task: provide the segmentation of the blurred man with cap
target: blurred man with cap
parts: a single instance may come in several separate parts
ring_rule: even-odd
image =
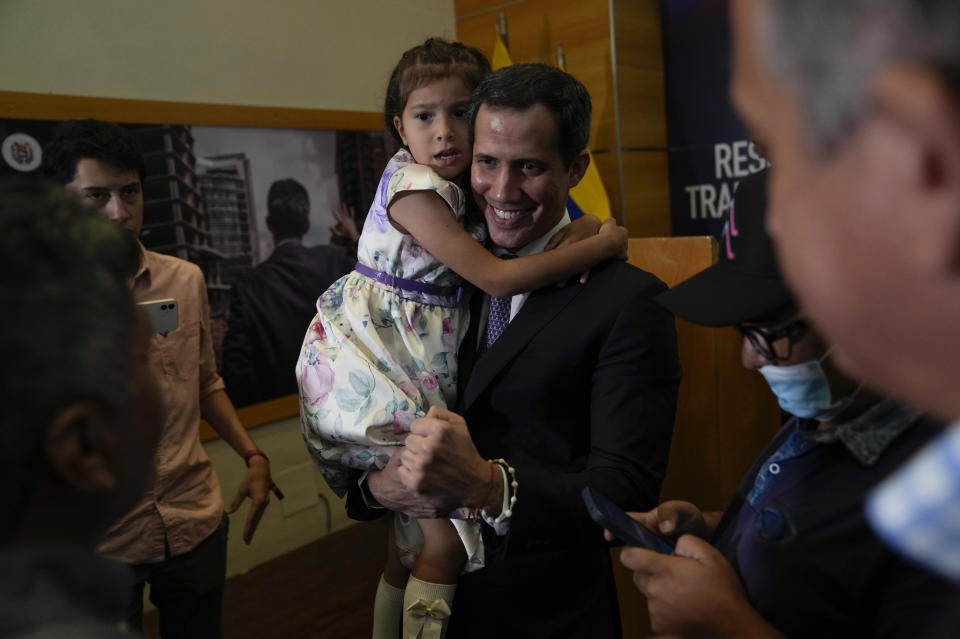
[[[708,326],[734,325],[743,336],[742,364],[763,374],[784,411],[792,415],[754,464],[724,512],[703,512],[689,502],[669,501],[635,517],[648,528],[679,540],[672,557],[636,547],[623,549],[620,560],[634,572],[634,582],[647,598],[654,631],[685,636],[792,637],[822,636],[865,637],[913,635],[943,605],[950,586],[932,574],[908,564],[889,552],[867,526],[862,504],[865,493],[934,435],[939,426],[890,400],[874,396],[834,368],[828,345],[811,329],[781,277],[764,224],[767,170],[746,178],[739,187],[725,225],[719,262],[657,297],[662,304],[685,320]]]

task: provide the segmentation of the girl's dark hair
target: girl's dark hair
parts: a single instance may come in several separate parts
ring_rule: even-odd
[[[460,78],[468,91],[472,92],[484,77],[491,72],[490,63],[480,51],[473,47],[457,42],[451,42],[438,38],[430,38],[422,44],[410,49],[404,53],[392,73],[388,85],[385,99],[384,114],[386,128],[391,133],[399,145],[403,144],[393,122],[394,118],[401,116],[410,93],[425,82],[454,76]]]

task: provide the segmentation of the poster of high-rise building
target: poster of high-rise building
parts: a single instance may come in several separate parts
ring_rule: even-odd
[[[210,305],[211,330],[218,367],[228,383],[228,391],[239,406],[297,392],[294,371],[297,353],[264,356],[255,352],[267,348],[289,350],[294,341],[298,347],[312,315],[313,304],[331,281],[351,268],[356,248],[352,228],[360,230],[393,144],[383,132],[145,124],[123,124],[140,146],[146,168],[143,184],[143,224],[139,239],[145,249],[182,258],[198,265],[203,272]],[[289,245],[293,241],[307,250],[334,245],[327,260],[329,274],[314,275],[315,289],[302,294],[307,302],[277,304],[272,300],[262,302],[271,308],[269,320],[249,321],[250,309],[244,311],[247,322],[242,325],[230,314],[239,315],[240,288],[248,301],[251,288],[266,292],[253,271],[274,258],[278,245]],[[42,153],[57,122],[0,118],[1,175],[43,176]],[[268,195],[277,183],[301,190],[307,222],[300,237],[274,230],[268,222]],[[278,362],[276,371],[265,371],[262,377],[271,383],[244,384],[243,392],[234,392],[229,382],[239,377],[229,367],[253,372],[266,361]],[[284,333],[283,339],[276,340],[264,335],[238,336],[241,330]],[[241,343],[224,362],[224,344]],[[345,230],[337,215],[353,216]],[[299,306],[301,317],[286,307]]]

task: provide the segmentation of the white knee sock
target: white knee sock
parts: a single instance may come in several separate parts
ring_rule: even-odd
[[[403,606],[403,639],[440,639],[444,637],[457,584],[438,584],[422,581],[411,575],[404,593]]]
[[[381,575],[376,594],[374,609],[372,639],[397,639],[399,633],[401,616],[403,611],[404,589],[394,587],[387,583]]]

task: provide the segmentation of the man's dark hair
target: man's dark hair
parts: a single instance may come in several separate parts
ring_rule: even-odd
[[[134,323],[134,308],[128,284],[139,264],[139,250],[134,239],[93,210],[79,204],[59,185],[20,178],[0,181],[0,315],[0,471],[0,543],[8,543],[17,532],[37,479],[44,473],[43,444],[46,427],[59,412],[75,402],[89,402],[106,412],[124,410],[133,398],[131,348]]]
[[[73,120],[62,122],[54,129],[51,139],[45,147],[43,153],[43,169],[45,176],[64,185],[72,182],[76,174],[78,162],[83,159],[93,159],[122,170],[137,170],[142,183],[146,175],[146,169],[141,149],[132,135],[117,124],[90,118],[82,120]]]
[[[308,192],[301,183],[294,179],[288,178],[273,182],[269,189],[267,199],[268,214],[266,219],[269,227],[276,240],[291,238],[300,238],[306,233],[310,225],[309,217],[310,203]]]
[[[477,112],[482,105],[494,108],[525,110],[542,103],[553,114],[556,125],[556,140],[564,165],[568,168],[580,153],[588,147],[592,109],[590,96],[584,85],[571,75],[547,64],[532,63],[507,66],[494,72],[481,81],[473,93],[471,101],[471,130],[475,124]]]

